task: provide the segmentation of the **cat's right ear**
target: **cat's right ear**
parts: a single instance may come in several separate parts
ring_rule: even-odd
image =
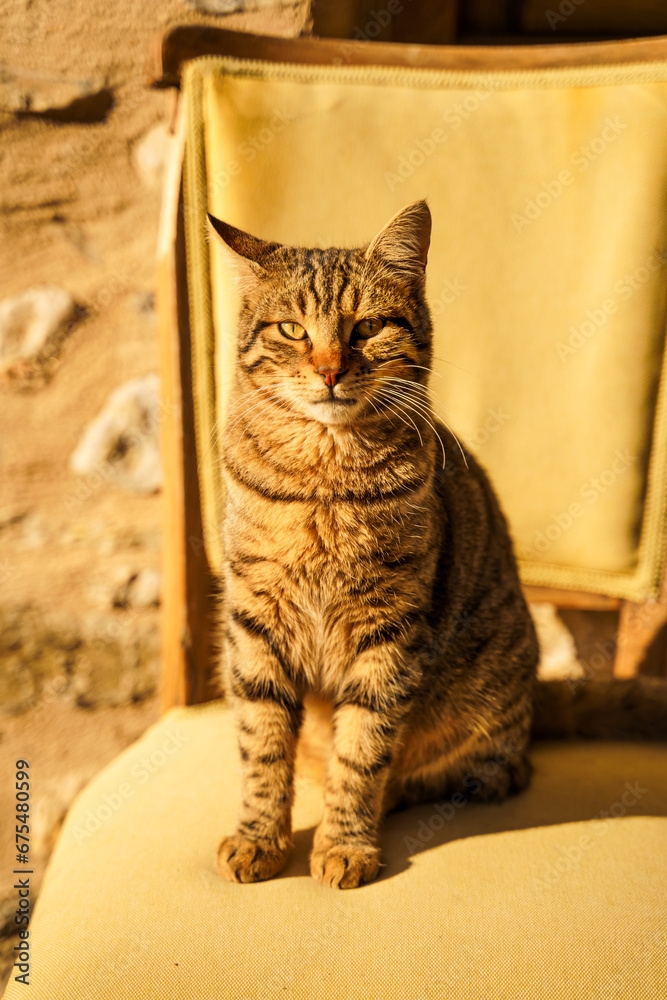
[[[431,235],[431,214],[425,199],[407,206],[393,216],[367,247],[364,254],[366,260],[376,259],[391,270],[394,274],[410,281],[422,281],[426,267]]]
[[[268,243],[250,235],[208,214],[207,219],[207,229],[210,242],[214,247],[225,269],[229,273],[240,292],[246,296],[267,273],[265,265],[268,257],[279,245],[275,243]]]

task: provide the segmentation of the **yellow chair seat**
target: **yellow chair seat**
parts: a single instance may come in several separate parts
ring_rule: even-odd
[[[30,990],[11,979],[4,1000],[72,1000],[81,996],[97,1000],[271,998],[472,998],[520,1000],[620,998],[656,1000],[667,995],[664,907],[667,864],[667,746],[604,744],[538,744],[534,750],[535,777],[528,792],[501,805],[421,806],[388,818],[382,838],[386,864],[377,883],[341,893],[320,887],[308,874],[308,851],[321,811],[321,791],[312,781],[298,779],[295,812],[295,848],[286,871],[273,881],[251,885],[229,884],[216,875],[214,861],[220,835],[233,830],[240,795],[239,764],[232,716],[228,708],[216,703],[203,707],[173,710],[116,760],[80,795],[66,822],[48,872],[30,930]]]

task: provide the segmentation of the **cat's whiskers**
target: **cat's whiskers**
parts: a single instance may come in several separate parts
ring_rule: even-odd
[[[446,460],[446,454],[444,444],[434,425],[427,417],[432,416],[431,411],[418,402],[415,398],[400,390],[390,386],[381,388],[377,390],[377,395],[388,394],[398,406],[397,399],[401,400],[404,408],[412,411],[423,419],[431,428],[441,447],[443,456],[443,469],[445,468]],[[384,381],[383,378],[378,381]]]
[[[394,417],[398,417],[407,426],[409,426],[395,411],[390,408],[386,402],[384,403],[385,409],[380,411],[371,397],[370,393],[366,392],[364,395],[366,401],[370,403],[378,416],[380,420],[388,419],[393,428],[396,424],[389,414],[392,413]],[[423,447],[423,442],[420,435],[420,439]],[[418,434],[419,434],[418,428],[415,428]]]
[[[369,392],[365,391],[361,388],[360,393],[364,402],[370,403],[373,408],[378,416],[381,416],[380,412],[375,405]]]
[[[220,415],[215,422],[209,434],[206,453],[200,459],[198,464],[199,470],[208,461],[216,445],[217,441],[215,436],[221,425],[227,421],[231,412],[244,402],[247,397],[262,391],[264,389],[254,389],[242,394],[239,400],[237,400]]]
[[[268,399],[271,398],[268,388],[263,388],[263,398],[252,405],[247,407],[230,425],[226,425],[224,431],[224,437],[226,438],[231,431],[237,426],[239,422],[246,418],[249,414],[259,407],[265,405]]]
[[[420,444],[423,448],[424,442],[419,429],[413,420],[408,415],[408,422],[404,419],[391,407],[385,401],[387,399],[391,398],[394,403],[402,412],[406,412],[403,407],[400,406],[392,396],[386,395],[384,401],[387,408],[407,426],[411,425],[416,431],[420,441]],[[386,394],[381,390],[376,391],[376,396],[382,397]]]
[[[228,415],[242,405],[244,400],[260,392],[264,392],[271,386],[263,385],[262,386],[249,388],[244,391],[228,405],[227,410]]]
[[[271,391],[271,389],[289,388],[289,383],[284,381],[270,385],[262,387],[258,390],[253,390],[254,393],[261,392],[265,394],[265,398],[261,400],[253,406],[249,407],[238,416],[230,426],[225,428],[225,435],[235,427],[242,419],[259,406],[263,405],[270,399],[277,403],[284,402],[279,395],[277,398]]]
[[[431,355],[433,359],[442,363],[449,365],[458,369],[474,377],[478,378],[475,374],[468,369],[455,363],[436,355]]]
[[[379,411],[372,398],[370,393],[361,390],[360,394],[365,402],[370,403],[378,417],[381,421],[383,418],[383,414]],[[395,426],[393,421],[389,416],[389,420],[392,426]]]
[[[400,364],[402,368],[415,368],[425,370],[432,374],[442,378],[442,375],[429,367],[415,364],[405,364],[401,359]],[[397,361],[397,359],[390,359],[376,366],[378,368],[380,368]]]
[[[238,449],[244,436],[255,421],[265,415],[264,423],[275,415],[270,411],[264,415],[262,411],[254,416],[251,420],[247,422],[237,442],[234,454],[234,462],[235,464],[238,456]],[[248,411],[241,416],[245,416],[259,405],[265,405],[269,400],[279,405],[283,400],[280,396],[270,392],[269,387],[266,387],[267,397],[254,406]],[[275,383],[270,387],[277,390],[290,384],[285,381],[279,383]]]
[[[241,394],[241,396],[228,406],[225,412],[225,416],[228,421],[240,407],[244,405],[248,399],[263,393],[267,393],[267,387],[263,386],[248,391]]]
[[[429,409],[431,415],[440,420],[450,433],[454,439],[458,447],[464,462],[466,468],[469,468],[464,450],[457,436],[445,418],[434,407],[428,392],[427,388],[418,383],[396,377],[388,376],[381,376],[379,380],[384,381],[399,382],[403,391],[413,390]],[[423,392],[423,396],[419,396],[419,390]]]
[[[388,390],[396,393],[403,401],[421,415],[431,428],[439,442],[443,453],[443,468],[445,468],[446,456],[444,444],[434,425],[429,418],[436,419],[436,415],[434,414],[430,399],[419,394],[411,394],[405,387],[401,386],[397,388],[392,386]],[[444,419],[443,422],[454,438],[462,454],[465,462],[465,456],[456,436]]]
[[[397,376],[382,376],[382,378],[389,378],[402,383],[406,386],[424,392],[428,392],[428,388],[420,383],[413,380],[405,379],[401,379]],[[429,396],[429,403],[435,415],[446,424],[446,421],[439,412],[441,408],[444,412],[451,413],[448,407],[440,400],[438,400],[438,410],[434,405],[431,398]]]
[[[208,441],[206,447],[207,449],[205,454],[198,460],[198,472],[200,473],[205,463],[209,461],[212,453],[215,448],[217,439],[215,435],[226,415],[222,414],[215,422],[210,432]]]
[[[273,413],[271,412],[266,413],[262,410],[249,420],[244,427],[237,441],[234,453],[234,464],[235,466],[238,458],[238,450],[245,435],[255,421],[264,418],[257,429],[259,431],[263,425],[273,417]],[[270,397],[275,403],[279,400],[274,397]]]

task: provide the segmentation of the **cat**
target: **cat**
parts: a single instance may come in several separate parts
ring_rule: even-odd
[[[317,881],[335,888],[352,888],[376,878],[380,866],[379,823],[388,809],[454,794],[499,801],[527,786],[531,771],[528,755],[538,650],[534,626],[521,587],[507,523],[485,471],[432,411],[427,387],[432,358],[432,325],[424,293],[432,217],[424,200],[401,209],[363,249],[304,249],[263,241],[209,215],[210,237],[242,293],[236,370],[222,451],[225,488],[223,595],[221,609],[224,687],[234,707],[242,765],[243,799],[237,831],[221,840],[217,869],[226,879],[248,883],[273,877],[284,867],[290,850],[294,766],[306,695],[315,694],[333,707],[333,744],[326,775],[323,818],[315,833],[309,868]]]

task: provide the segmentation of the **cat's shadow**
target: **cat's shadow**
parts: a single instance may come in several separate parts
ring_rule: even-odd
[[[534,775],[528,789],[498,805],[477,802],[474,795],[458,807],[446,801],[425,803],[389,814],[384,821],[380,837],[383,865],[379,879],[388,879],[408,869],[415,855],[461,839],[609,817],[667,816],[667,745],[608,742],[538,744],[533,752]],[[309,876],[309,859],[315,827],[296,830],[290,861],[280,877],[289,878]]]

